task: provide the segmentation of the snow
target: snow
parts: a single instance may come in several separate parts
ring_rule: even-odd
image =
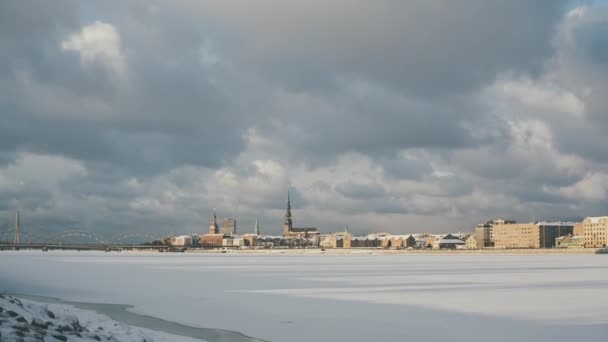
[[[26,336],[34,340],[33,335],[38,334],[38,340],[43,337],[47,341],[58,341],[53,335],[65,336],[70,341],[97,341],[101,340],[124,341],[170,341],[183,342],[200,341],[189,338],[131,326],[114,321],[106,316],[98,314],[92,311],[79,309],[69,305],[41,303],[8,295],[0,295],[0,316],[3,321],[0,325],[0,340],[19,340],[15,326],[21,326]],[[46,328],[37,329],[33,326],[36,321],[39,325],[46,325]]]
[[[414,255],[410,254],[384,255],[353,254],[349,255],[231,254],[60,252],[19,251],[15,252],[0,252],[0,291],[57,297],[72,301],[134,305],[132,311],[191,326],[231,330],[272,341],[339,341],[400,340],[419,338],[429,341],[461,340],[474,341],[568,341],[581,338],[587,341],[606,341],[608,336],[608,257],[604,255]]]

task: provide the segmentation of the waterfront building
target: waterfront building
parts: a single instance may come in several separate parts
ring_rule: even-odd
[[[601,217],[588,217],[582,222],[583,230],[583,235],[585,239],[584,247],[591,248],[602,248],[608,246],[608,216],[603,216]]]
[[[496,220],[491,220],[481,224],[477,225],[475,232],[475,236],[477,240],[476,243],[477,248],[483,248],[494,247],[494,242],[493,229],[494,225],[501,224],[515,224],[516,222],[515,220],[495,219]]]
[[[257,234],[244,234],[242,237],[243,241],[243,245],[249,247],[254,247],[258,245],[258,239],[259,235]]]
[[[471,234],[465,241],[465,248],[468,249],[478,249],[478,244],[477,246],[478,240],[476,234]]]
[[[585,242],[585,236],[583,235],[578,236],[576,235],[572,236],[568,235],[569,236],[564,236],[556,238],[556,243],[555,243],[557,248],[584,248]]]
[[[573,235],[575,236],[584,236],[584,226],[583,222],[578,222],[574,224]]]
[[[201,247],[208,248],[213,248],[222,247],[223,243],[224,235],[222,234],[205,234],[199,236],[199,244]]]
[[[192,237],[188,235],[184,235],[180,236],[176,236],[170,237],[168,242],[170,246],[179,247],[188,247],[192,246]]]
[[[351,248],[376,248],[381,246],[381,241],[373,236],[368,235],[366,236],[351,236],[350,239],[349,243]]]
[[[220,233],[224,234],[226,236],[231,236],[236,235],[237,231],[236,226],[236,220],[232,218],[226,218],[222,220],[222,224],[221,226]]]
[[[435,249],[451,249],[464,248],[465,244],[466,243],[462,240],[450,234],[448,234],[444,236],[437,240],[432,243],[432,248]]]
[[[287,205],[284,222],[283,237],[294,238],[308,238],[314,236],[318,236],[319,233],[316,227],[308,227],[294,228],[292,218],[291,211],[290,196],[288,191]]]
[[[574,223],[568,222],[544,222],[535,222],[519,224],[515,223],[494,224],[492,229],[495,248],[550,248],[555,247],[555,239],[559,237],[573,234]]]

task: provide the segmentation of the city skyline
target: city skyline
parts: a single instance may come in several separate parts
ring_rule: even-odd
[[[331,232],[348,225],[351,231],[444,232],[472,229],[480,222],[503,216],[523,223],[534,219],[575,220],[606,214],[608,195],[608,146],[605,141],[608,84],[607,57],[608,7],[602,1],[492,2],[476,0],[437,3],[422,0],[398,2],[314,1],[286,6],[278,0],[264,0],[246,7],[227,2],[133,2],[123,4],[58,1],[47,3],[6,2],[0,5],[0,61],[0,228],[11,228],[15,210],[23,212],[23,230],[92,229],[112,234],[137,229],[155,232],[204,230],[214,206],[225,216],[238,219],[239,230],[253,227],[257,215],[263,227],[278,235],[282,230],[285,190],[291,190],[296,223]]]

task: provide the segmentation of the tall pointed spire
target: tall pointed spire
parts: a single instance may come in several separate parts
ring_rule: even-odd
[[[290,194],[288,190],[287,204],[286,207],[285,220],[285,224],[289,224],[291,227],[292,221],[290,198]]]
[[[218,227],[216,213],[215,207],[213,210],[213,214],[211,222],[209,229],[209,234],[217,234],[218,232]]]
[[[259,236],[260,234],[260,229],[258,221],[258,217],[256,216],[255,226],[254,228],[255,234]]]
[[[292,229],[292,218],[291,213],[290,194],[288,189],[287,203],[285,215],[284,226],[283,234],[284,236],[288,236]]]

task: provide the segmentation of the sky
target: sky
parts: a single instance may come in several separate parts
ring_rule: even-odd
[[[0,232],[11,230],[15,210],[21,210],[23,231],[44,235],[65,230],[91,230],[107,236],[127,231],[194,233],[207,231],[214,207],[220,217],[236,217],[238,232],[251,232],[257,215],[264,233],[281,232],[287,191],[291,191],[294,226],[317,226],[322,232],[342,230],[347,224],[351,232],[453,232],[473,230],[475,224],[499,217],[526,221],[548,219],[574,220],[608,213],[608,145],[605,140],[608,118],[608,5],[600,1],[377,0],[291,1],[268,0],[87,2],[61,1],[7,1],[0,3]]]

